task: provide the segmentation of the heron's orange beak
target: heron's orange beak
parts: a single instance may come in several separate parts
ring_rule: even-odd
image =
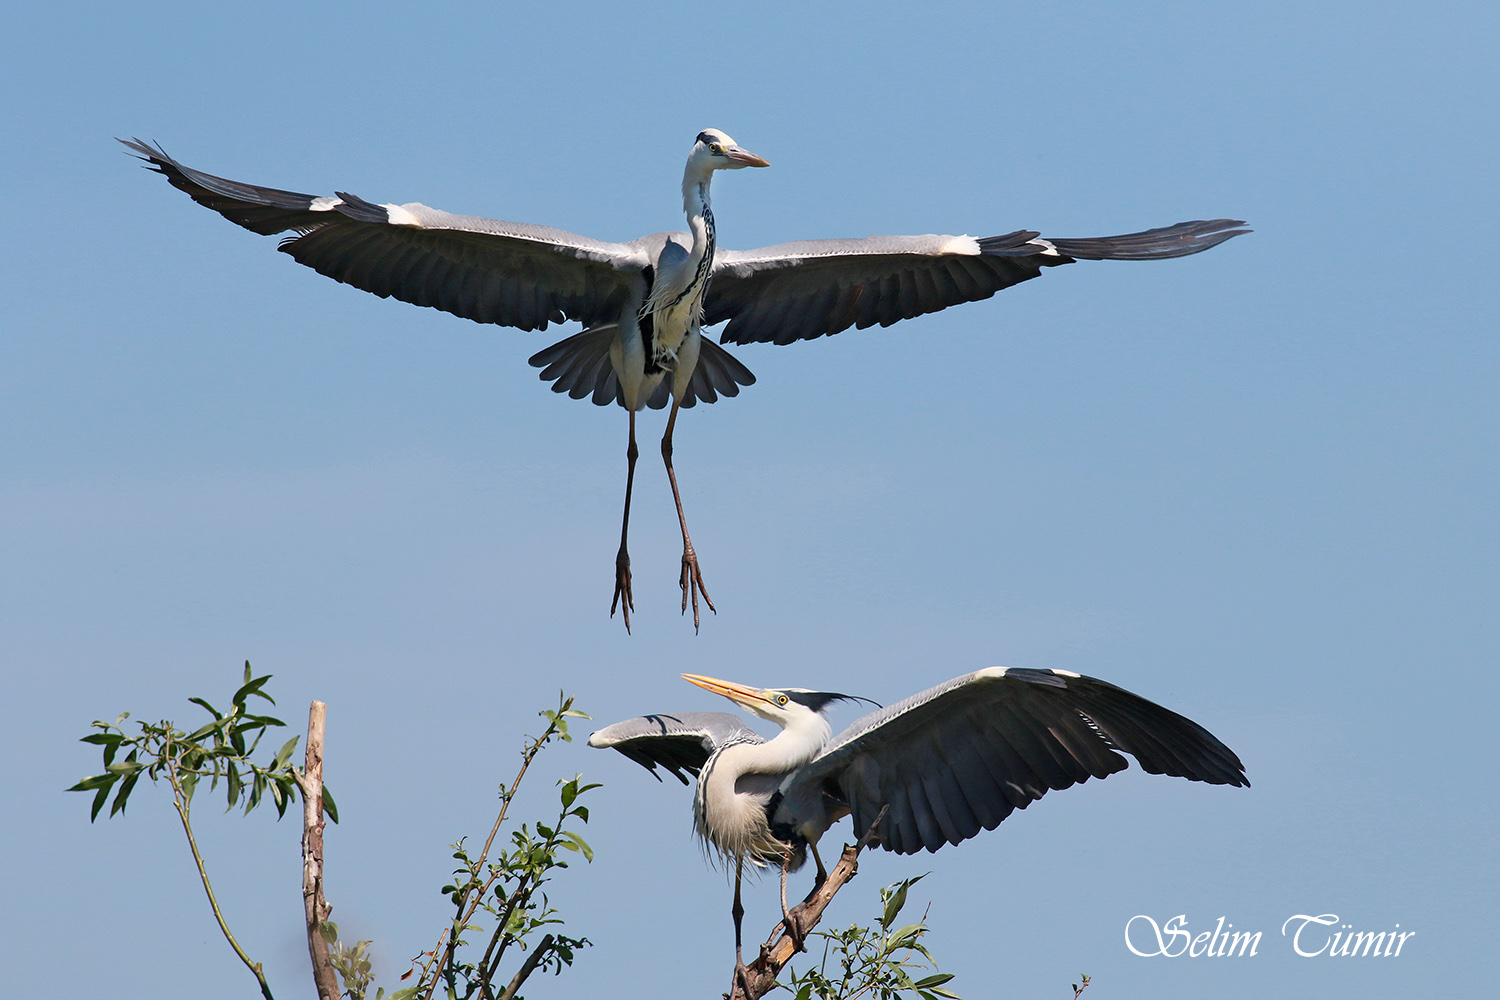
[[[747,707],[755,703],[762,703],[766,700],[761,689],[704,676],[684,673],[682,677],[689,682],[706,690],[723,696],[737,703]]]

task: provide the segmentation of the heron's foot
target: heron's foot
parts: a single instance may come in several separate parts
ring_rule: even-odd
[[[784,913],[782,925],[786,933],[792,940],[794,947],[794,953],[806,952],[805,941],[805,935],[802,929],[799,918],[802,909],[801,904]]]
[[[630,558],[623,544],[617,556],[615,589],[609,616],[613,617],[618,607],[623,609],[623,619],[628,634],[630,630],[630,614],[634,610],[631,583]]]
[[[716,614],[716,609],[706,589],[695,552],[690,542],[685,545],[682,558],[681,573],[679,583],[683,593],[681,609],[684,615],[691,600],[695,633],[699,630],[700,622],[699,599],[700,594],[710,610]]]
[[[730,996],[735,993],[748,998],[751,994],[747,968],[737,955],[736,967],[734,975],[735,981]]]

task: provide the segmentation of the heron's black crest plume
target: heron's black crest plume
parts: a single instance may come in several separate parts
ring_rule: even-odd
[[[832,702],[842,700],[863,701],[879,708],[879,703],[865,697],[832,692],[825,692],[786,690],[788,698],[806,707],[815,712],[820,712],[826,706]]]

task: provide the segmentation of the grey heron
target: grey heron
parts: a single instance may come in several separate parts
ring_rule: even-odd
[[[821,881],[826,872],[815,845],[834,822],[850,815],[856,839],[873,831],[871,843],[900,854],[934,851],[989,830],[1047,793],[1127,768],[1120,751],[1131,754],[1145,771],[1215,784],[1249,786],[1242,762],[1228,747],[1197,723],[1107,682],[1064,670],[993,667],[963,675],[864,715],[833,739],[825,712],[831,704],[854,696],[795,688],[759,688],[688,673],[683,678],[781,726],[783,732],[767,741],[733,715],[722,713],[653,714],[620,722],[591,734],[589,746],[615,749],[654,773],[660,765],[687,785],[687,773],[697,776],[693,807],[695,833],[735,871],[734,918],[737,959],[740,963],[743,867],[781,865],[783,917],[786,873],[799,869],[811,849]]]
[[[318,196],[240,183],[191,169],[139,140],[122,142],[194,201],[263,236],[291,232],[278,249],[322,274],[378,295],[450,312],[463,318],[531,331],[572,320],[584,329],[529,358],[554,391],[601,405],[618,404],[629,412],[626,490],[610,615],[620,608],[628,631],[633,600],[627,539],[636,458],[635,415],[641,408],[671,406],[660,448],[676,503],[683,543],[679,580],[683,614],[691,604],[697,630],[700,598],[713,610],[686,523],[671,457],[677,410],[735,395],[756,378],[736,357],[700,334],[703,327],[727,322],[719,343],[789,343],[898,321],[988,297],[1054,266],[1081,259],[1154,260],[1197,254],[1246,231],[1237,220],[1196,221],[1109,238],[1045,239],[1030,229],[979,239],[963,235],[884,236],[792,242],[744,252],[717,248],[709,185],[716,170],[770,165],[715,128],[698,133],[685,167],[681,192],[690,233],[658,233],[625,243],[603,241],[543,226],[452,214],[419,204],[376,204],[347,193]]]

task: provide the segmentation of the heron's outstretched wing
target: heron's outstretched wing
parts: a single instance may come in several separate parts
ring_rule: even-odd
[[[757,743],[765,741],[738,717],[727,713],[692,713],[656,714],[622,721],[591,734],[588,743],[590,747],[615,749],[649,770],[660,780],[655,768],[658,764],[671,772],[684,784],[689,784],[684,770],[695,777],[716,748],[732,740]]]
[[[882,326],[961,303],[988,298],[1000,290],[1039,275],[1042,268],[1084,259],[1150,260],[1180,257],[1202,252],[1246,231],[1238,220],[1194,221],[1122,236],[1078,239],[1041,239],[1038,232],[1026,231],[979,239],[952,235],[892,236],[794,242],[748,251],[719,250],[715,255],[713,277],[705,303],[705,326],[729,320],[720,343],[771,342],[785,344],[878,324]]]
[[[322,197],[240,183],[193,170],[143,142],[120,140],[192,199],[247,229],[265,235],[289,231],[300,234],[282,241],[280,249],[317,272],[381,296],[439,309],[476,321],[533,330],[569,320],[592,324],[614,320],[632,294],[643,294],[647,253],[638,246],[600,241],[547,227],[454,215],[418,204],[376,205],[349,194]]]
[[[1000,824],[1015,808],[1024,808],[1047,792],[1124,769],[1129,765],[1117,750],[1133,755],[1144,770],[1218,784],[1248,786],[1241,760],[1207,730],[1188,719],[1104,681],[1061,671],[994,667],[959,677],[858,719],[791,780],[797,785],[838,791],[852,814],[855,835],[862,835],[885,804],[890,806],[876,833],[883,847],[903,854],[959,842]]]

